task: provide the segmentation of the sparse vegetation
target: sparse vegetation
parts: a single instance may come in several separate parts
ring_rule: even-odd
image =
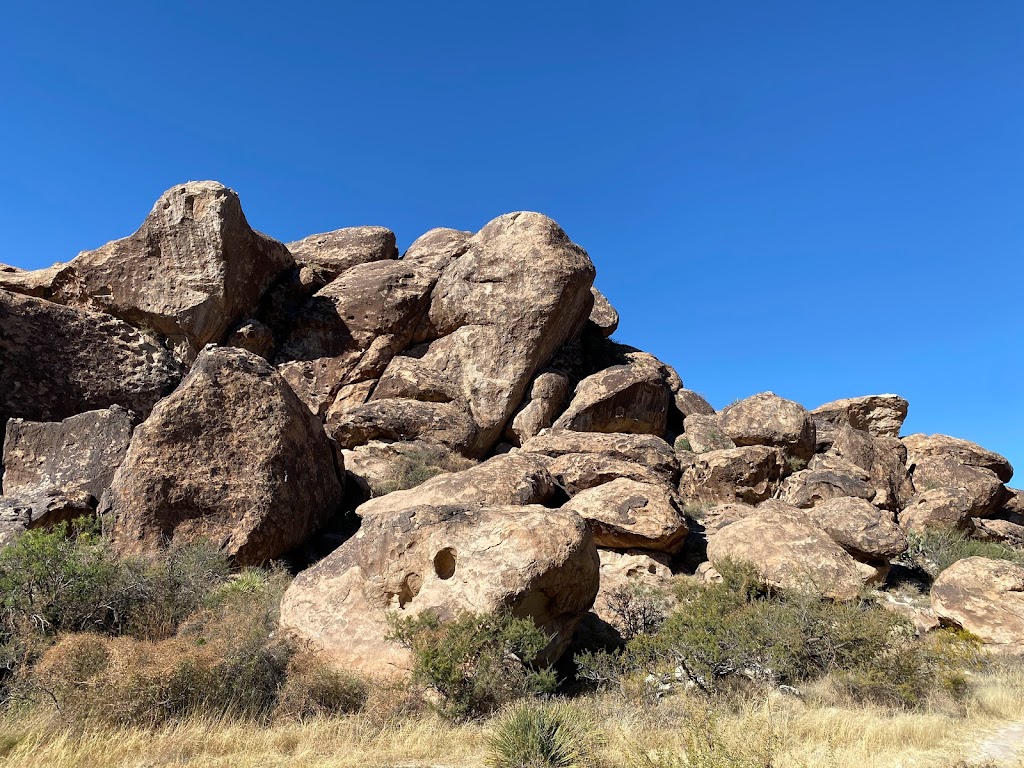
[[[456,472],[464,470],[473,465],[473,461],[447,450],[440,446],[418,445],[406,449],[396,457],[386,477],[375,483],[371,490],[373,496],[382,496],[395,491],[406,490],[417,486],[435,476],[448,472]]]
[[[676,440],[674,444],[674,450],[677,452],[692,452],[693,449],[689,440],[685,435],[681,435]]]
[[[498,718],[488,738],[488,765],[494,768],[588,768],[598,765],[595,756],[601,742],[598,732],[584,712],[578,708],[564,702],[520,702],[511,707],[505,714]]]
[[[1005,560],[1024,565],[1024,552],[999,542],[978,540],[970,537],[962,531],[937,529],[929,529],[922,533],[910,533],[908,537],[909,545],[906,557],[932,577],[936,576],[955,562],[961,559],[974,556]]]

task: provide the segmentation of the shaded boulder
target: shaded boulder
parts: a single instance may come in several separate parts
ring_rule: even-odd
[[[989,649],[1014,654],[1024,653],[1024,567],[1007,561],[976,557],[970,557],[955,562],[941,573],[932,585],[931,594],[932,608],[943,624],[960,627],[979,637]]]
[[[770,586],[811,592],[834,599],[845,600],[857,598],[866,578],[853,557],[837,544],[819,527],[783,516],[766,514],[747,517],[724,527],[708,539],[707,558],[716,569],[726,560],[750,564]]]
[[[922,533],[929,529],[944,530],[971,530],[973,526],[971,521],[972,513],[976,508],[974,496],[966,489],[958,488],[935,488],[921,493],[914,497],[899,514],[900,525],[908,532]]]
[[[149,551],[172,542],[208,539],[241,565],[266,563],[304,542],[337,508],[343,495],[332,448],[320,424],[267,361],[242,350],[227,347],[203,350],[177,390],[159,403],[134,433],[128,452],[101,504],[101,512],[113,519],[112,539],[117,549],[128,554]]]
[[[868,475],[859,468],[839,460],[834,464],[845,464],[845,466],[822,469],[809,469],[799,471],[786,478],[781,487],[781,498],[788,503],[801,508],[813,507],[823,502],[836,498],[853,497],[870,501],[875,497],[875,490],[868,481]]]
[[[601,623],[608,625],[619,638],[629,638],[642,629],[651,629],[643,622],[657,622],[657,617],[643,614],[643,607],[636,598],[646,591],[658,593],[667,591],[672,577],[668,554],[636,549],[621,551],[601,549],[599,553],[600,559],[600,588],[593,607],[593,612]]]
[[[47,268],[35,270],[26,270],[0,263],[0,288],[13,293],[45,299],[52,295],[52,285],[56,276],[65,265],[61,262]]]
[[[815,462],[825,460],[832,456],[845,460],[868,472],[868,481],[876,491],[872,501],[876,506],[894,510],[902,509],[915,493],[915,488],[907,466],[907,450],[900,440],[890,437],[875,437],[863,431],[844,426],[835,428],[833,441],[827,453],[816,455],[808,466],[815,469]]]
[[[300,240],[288,243],[287,247],[298,265],[315,270],[324,282],[330,282],[346,270],[361,264],[377,261],[398,259],[395,235],[391,230],[376,226],[359,226],[340,229],[324,233],[310,235]]]
[[[357,503],[361,503],[372,497],[381,496],[397,491],[416,487],[432,477],[447,472],[458,472],[469,468],[476,463],[440,444],[424,441],[413,440],[406,442],[371,441],[355,448],[342,450],[347,479],[351,482],[348,490],[358,491],[359,499]]]
[[[1009,520],[976,518],[971,521],[973,529],[972,536],[980,539],[1007,543],[1016,548],[1024,548],[1024,525]]]
[[[425,233],[416,239],[402,257],[404,261],[441,270],[449,266],[451,262],[465,254],[470,246],[470,241],[475,233],[447,228],[435,228]]]
[[[227,345],[244,349],[258,356],[269,360],[274,356],[275,340],[271,329],[258,320],[250,319],[242,323],[232,331],[227,340]]]
[[[713,451],[693,456],[690,465],[683,468],[680,491],[685,498],[714,503],[739,501],[750,504],[756,504],[769,498],[779,489],[785,467],[785,460],[782,449],[759,445]]]
[[[673,482],[678,478],[679,466],[676,454],[666,441],[653,435],[637,435],[621,433],[584,433],[567,430],[551,430],[529,440],[522,447],[521,452],[538,454],[554,458],[574,454],[589,454],[639,465]]]
[[[608,483],[581,491],[561,508],[577,513],[592,525],[595,543],[600,547],[626,549],[630,548],[645,549],[674,553],[680,549],[688,531],[686,519],[680,508],[680,501],[672,488],[665,484],[644,483],[620,477]]]
[[[600,371],[582,380],[576,388],[575,393],[567,409],[554,424],[554,428],[584,432],[623,433],[665,435],[671,396],[665,366],[651,356],[641,353],[631,353],[629,361]]]
[[[817,423],[827,423],[839,427],[847,426],[864,431],[876,437],[898,437],[908,412],[909,402],[895,394],[882,394],[843,399],[824,404],[810,412],[812,417]]]
[[[739,446],[763,445],[777,447],[785,451],[786,455],[807,461],[814,454],[816,442],[815,427],[810,414],[799,404],[780,397],[769,391],[746,398],[725,408],[719,413],[723,432]]]
[[[624,478],[645,483],[663,483],[672,481],[672,473],[659,473],[640,464],[597,454],[570,453],[552,459],[545,457],[548,470],[557,483],[571,497],[584,490],[608,483],[619,478]]]
[[[132,422],[130,413],[117,405],[109,409],[91,411],[73,416],[58,422],[35,422],[18,419],[8,421],[3,444],[3,492],[7,496],[24,494],[35,488],[52,487],[68,492],[81,491],[97,501],[109,486],[116,470],[123,460],[131,438]]]
[[[966,466],[983,468],[994,473],[1001,482],[1009,482],[1013,473],[1012,465],[1002,456],[972,442],[940,434],[929,435],[916,434],[903,437],[902,441],[908,452],[908,464],[917,465],[929,460],[947,460]]]
[[[683,388],[679,388],[673,395],[675,407],[685,419],[694,414],[705,415],[713,415],[716,413],[714,408],[697,392]]]
[[[593,329],[601,336],[606,338],[614,334],[618,327],[619,321],[619,315],[606,297],[594,287],[590,287],[593,298],[593,306],[588,321],[588,327]]]
[[[683,438],[691,451],[698,453],[736,448],[736,444],[723,431],[720,419],[716,413],[709,415],[694,413],[685,418]]]
[[[535,376],[531,383],[526,399],[511,421],[505,432],[505,437],[514,445],[518,446],[551,426],[567,404],[571,388],[569,379],[565,374],[555,371],[542,371]]]
[[[190,361],[205,344],[221,342],[230,328],[255,311],[263,294],[279,275],[293,266],[292,256],[283,244],[250,228],[235,192],[216,182],[206,181],[177,185],[161,195],[138,231],[129,237],[109,243],[96,250],[83,252],[62,267],[53,280],[51,300],[78,307],[105,312],[135,324],[143,324],[167,338],[179,359]]]
[[[906,552],[908,542],[905,534],[896,523],[895,516],[891,511],[879,509],[866,500],[859,498],[835,498],[823,502],[806,511],[807,519],[822,529],[836,542],[856,558],[888,559]]]
[[[513,506],[546,505],[556,496],[558,489],[543,460],[527,454],[507,454],[495,457],[462,471],[436,475],[412,489],[396,491],[363,503],[355,512],[364,520],[375,515],[394,514],[404,509],[420,506],[442,506],[446,504],[466,505]]]
[[[507,608],[516,616],[529,617],[552,639],[541,660],[554,662],[568,645],[577,624],[592,605],[599,586],[599,559],[588,525],[576,514],[539,507],[463,506],[416,507],[391,516],[375,516],[366,520],[356,535],[323,560],[299,574],[285,593],[281,608],[281,628],[317,649],[338,668],[383,676],[404,676],[413,665],[409,651],[386,639],[389,633],[388,614],[395,612],[413,616],[429,610],[448,620],[462,611],[494,611]]]
[[[0,496],[0,547],[12,543],[18,535],[26,530],[43,527],[48,528],[83,517],[94,515],[96,510],[96,499],[86,492],[79,490],[65,490],[51,486],[36,486],[16,495]]]
[[[352,407],[335,419],[328,418],[327,430],[342,448],[351,449],[374,440],[407,441],[422,439],[441,444],[454,451],[461,452],[471,445],[476,429],[471,417],[455,403],[395,399],[375,400]]]
[[[0,423],[13,416],[38,421],[58,421],[82,412],[120,405],[142,416],[148,413],[156,401],[171,391],[181,378],[180,366],[158,338],[109,315],[61,306],[53,303],[0,290]]]

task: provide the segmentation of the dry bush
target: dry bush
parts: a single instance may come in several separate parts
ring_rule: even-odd
[[[278,694],[274,717],[298,720],[357,712],[364,706],[368,696],[368,683],[356,675],[336,669],[310,650],[304,649],[294,654],[288,662],[285,672],[285,681]]]

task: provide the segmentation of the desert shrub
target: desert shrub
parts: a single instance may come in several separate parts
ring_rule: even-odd
[[[277,697],[275,716],[298,720],[355,712],[362,708],[368,698],[368,686],[367,682],[353,674],[336,669],[310,651],[306,650],[292,655],[285,671],[285,681]]]
[[[504,704],[521,697],[551,692],[555,686],[555,678],[551,669],[538,669],[532,663],[550,641],[530,619],[516,618],[506,611],[493,614],[467,612],[443,623],[433,612],[425,612],[415,617],[392,616],[390,639],[410,649],[414,658],[413,679],[439,693],[438,711],[444,716],[454,720],[463,720],[488,715]]]
[[[684,451],[689,452],[693,451],[690,441],[683,434],[676,439],[674,445],[674,449],[676,452],[680,452]]]
[[[1006,560],[1024,565],[1024,553],[1000,542],[986,541],[971,538],[963,531],[936,529],[929,529],[923,532],[908,534],[909,546],[906,556],[930,575],[934,577],[958,560],[975,556]]]
[[[606,598],[608,610],[613,616],[615,625],[624,639],[628,641],[642,634],[652,634],[658,631],[666,619],[669,600],[665,592],[651,585],[636,580],[627,583],[610,591]]]
[[[409,489],[417,486],[437,475],[449,472],[458,472],[473,466],[474,462],[441,447],[434,448],[428,445],[419,445],[409,448],[396,456],[386,476],[374,484],[371,492],[373,496],[381,496],[395,491]]]
[[[562,702],[519,702],[512,706],[493,726],[487,740],[488,753],[487,765],[497,768],[585,768],[596,765],[595,752],[601,741],[595,726],[576,708]]]

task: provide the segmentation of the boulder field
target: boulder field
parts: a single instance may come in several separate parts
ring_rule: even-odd
[[[810,409],[767,391],[716,410],[664,361],[612,340],[619,314],[596,286],[590,256],[553,221],[537,212],[500,215],[477,232],[431,229],[400,255],[393,232],[378,226],[349,227],[284,244],[251,228],[235,192],[215,182],[189,182],[165,192],[135,234],[37,272],[0,265],[0,428],[3,438],[0,508],[0,547],[27,530],[96,515],[115,550],[133,556],[200,539],[210,541],[241,567],[283,560],[297,573],[282,602],[281,626],[342,667],[380,675],[405,674],[411,663],[405,650],[387,640],[389,614],[505,610],[533,619],[550,638],[545,660],[620,632],[608,607],[613,593],[634,582],[662,585],[672,578],[714,579],[731,560],[750,563],[768,584],[847,601],[883,584],[914,538],[938,529],[1024,546],[1024,494],[1007,487],[1013,469],[1002,455],[945,434],[900,436],[909,403],[891,393],[841,399]],[[934,580],[930,609],[941,623],[968,628],[993,648],[1019,653],[1024,645],[1018,598],[1024,588],[1024,569],[1012,563],[968,557]]]

